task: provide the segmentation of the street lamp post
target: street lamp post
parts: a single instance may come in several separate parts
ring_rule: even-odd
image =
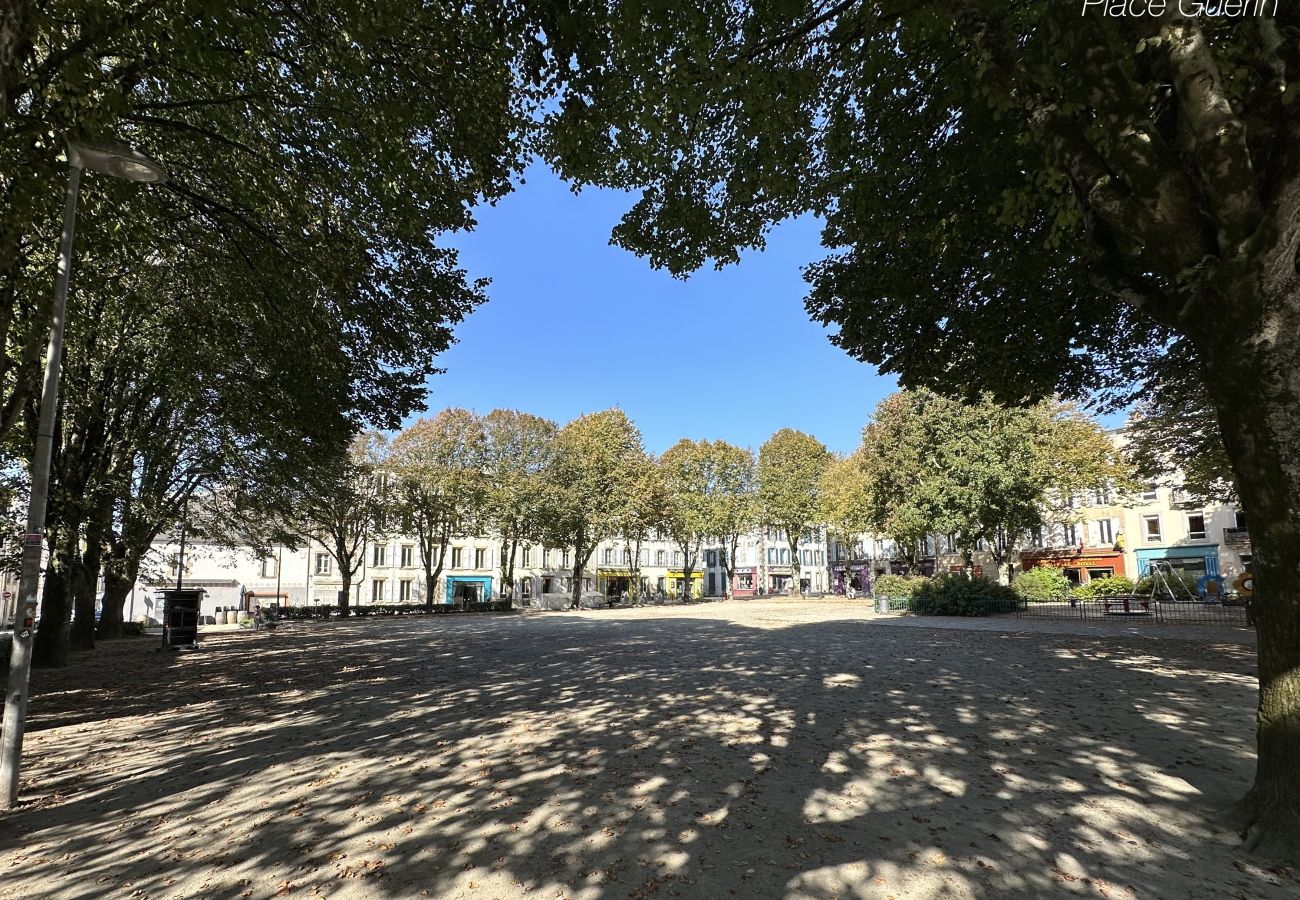
[[[183,577],[186,561],[186,551],[188,512],[188,502],[191,490],[187,489],[183,499],[182,506],[179,552],[177,563],[176,591],[178,595],[183,588]],[[159,613],[159,621],[161,628],[161,634],[159,650],[164,652],[168,647],[168,627],[167,618],[169,611],[170,601],[159,599],[158,604],[166,604]]]
[[[74,230],[81,174],[85,169],[136,182],[155,183],[167,180],[167,173],[158,163],[129,148],[68,143],[69,176],[55,292],[39,410],[38,428],[31,469],[31,489],[19,582],[19,604],[12,647],[0,745],[0,804],[9,809],[17,804],[20,762],[27,703],[34,628],[43,546],[56,410],[61,372],[61,360],[67,297],[74,245]]]

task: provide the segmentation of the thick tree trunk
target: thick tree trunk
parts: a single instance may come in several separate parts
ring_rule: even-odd
[[[45,575],[41,603],[41,619],[33,643],[32,666],[40,668],[60,667],[67,665],[69,657],[69,630],[71,609],[69,580],[72,556],[77,552],[77,529],[65,528],[59,530]]]
[[[94,648],[96,630],[95,609],[97,597],[97,585],[102,555],[102,545],[97,535],[89,535],[87,549],[75,560],[70,580],[71,596],[74,613],[69,635],[71,649],[89,650]]]
[[[108,529],[108,519],[111,514],[111,507],[99,510],[87,524],[85,550],[75,558],[71,582],[71,589],[75,615],[70,632],[71,649],[89,650],[94,648],[96,633],[95,610],[99,575],[104,554],[104,536]]]
[[[110,532],[108,553],[104,566],[105,591],[100,619],[96,627],[96,638],[101,639],[121,637],[125,604],[138,572],[138,556],[133,569],[128,558],[128,546],[120,536]]]
[[[134,576],[108,572],[105,577],[105,590],[101,615],[96,628],[96,637],[101,640],[121,637],[126,602],[134,582]]]
[[[1291,302],[1290,311],[1278,314],[1276,320],[1248,329],[1246,339],[1200,349],[1205,367],[1205,382],[1216,407],[1228,455],[1234,469],[1240,500],[1248,515],[1254,573],[1253,617],[1258,631],[1259,706],[1257,716],[1258,763],[1254,785],[1233,811],[1233,821],[1253,848],[1300,863],[1300,342],[1300,303]]]
[[[349,560],[348,566],[340,565],[340,571],[342,586],[340,593],[339,606],[339,615],[346,618],[350,613],[350,608],[352,581],[351,561]]]

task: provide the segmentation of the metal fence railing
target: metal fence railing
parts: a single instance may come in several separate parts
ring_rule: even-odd
[[[1220,601],[1159,599],[1146,596],[1116,596],[1102,598],[1069,600],[1057,602],[1021,602],[1016,611],[1017,618],[1060,620],[1127,620],[1135,622],[1149,621],[1162,624],[1221,625],[1244,627],[1251,625],[1248,607],[1243,604],[1224,603]]]

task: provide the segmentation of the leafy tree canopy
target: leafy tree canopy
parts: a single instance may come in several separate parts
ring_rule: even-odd
[[[785,530],[792,547],[805,529],[815,524],[819,510],[819,491],[824,473],[833,458],[823,444],[811,436],[793,429],[785,428],[776,432],[760,449],[757,468],[758,502],[765,522]]]
[[[1079,4],[920,0],[707,4],[686,14],[674,3],[624,4],[610,1],[587,8],[594,27],[556,42],[560,101],[549,117],[549,157],[572,180],[639,190],[642,196],[614,230],[614,241],[679,274],[736,260],[742,248],[761,247],[773,222],[810,212],[825,217],[824,244],[834,252],[808,270],[811,315],[839,328],[834,340],[848,352],[914,385],[1017,402],[1055,394],[1078,397],[1101,391],[1121,400],[1175,340],[1196,354],[1242,343],[1278,298],[1265,290],[1239,296],[1237,284],[1279,285],[1294,272],[1300,158],[1293,153],[1298,126],[1286,87],[1300,69],[1300,8],[1283,3],[1275,17],[1102,16],[1095,10],[1081,18]],[[1228,341],[1206,305],[1232,296],[1234,330]]]
[[[1233,473],[1213,407],[1203,386],[1185,371],[1181,375],[1173,371],[1153,384],[1151,389],[1137,404],[1127,424],[1125,450],[1141,477],[1155,481],[1175,481],[1191,496],[1202,500],[1232,503],[1238,502]]]
[[[390,429],[420,403],[433,356],[451,342],[451,327],[482,299],[483,283],[470,283],[439,235],[471,225],[471,204],[503,195],[522,158],[532,100],[516,85],[522,41],[510,38],[494,8],[406,2],[238,5],[169,0],[149,3],[18,0],[0,43],[0,346],[0,429],[8,428],[36,385],[62,214],[65,140],[121,140],[157,158],[172,174],[167,185],[146,189],[99,175],[87,175],[80,214],[77,290],[85,290],[165,255],[172,296],[189,307],[191,327],[230,336],[252,365],[250,375],[274,373],[282,390],[298,392],[311,413],[343,415]],[[335,397],[310,396],[310,384],[328,385]]]

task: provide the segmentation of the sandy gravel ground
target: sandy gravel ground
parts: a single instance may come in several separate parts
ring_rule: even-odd
[[[1300,896],[1294,873],[1249,859],[1212,815],[1244,791],[1251,775],[1254,687],[1252,649],[1207,633],[1068,634],[1041,625],[1017,634],[1015,621],[966,629],[872,617],[860,601],[767,601],[642,610],[340,622],[213,638],[197,653],[159,654],[145,640],[117,642],[65,671],[36,673],[23,809],[0,820],[0,896],[53,898],[269,896],[507,898],[986,898],[1023,897],[1262,898]]]

